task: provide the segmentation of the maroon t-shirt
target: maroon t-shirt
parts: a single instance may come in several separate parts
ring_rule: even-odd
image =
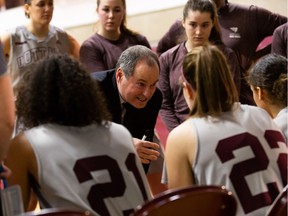
[[[179,84],[179,78],[182,73],[182,67],[183,61],[187,53],[187,50],[185,46],[185,41],[163,53],[160,57],[160,75],[159,79],[158,86],[162,93],[163,97],[162,106],[160,112],[161,117],[168,129],[170,131],[181,123],[185,120],[189,112],[189,108],[185,100],[183,93],[182,88]],[[236,56],[232,50],[228,48],[223,45],[217,45],[218,48],[223,52],[227,59],[229,64],[234,81],[237,87],[238,93],[240,90],[240,75],[239,64]]]
[[[233,49],[239,60],[241,67],[246,71],[249,69],[253,61],[259,43],[267,36],[271,36],[277,27],[287,22],[287,17],[271,12],[265,9],[253,5],[249,6],[244,6],[232,3],[228,3],[222,8],[218,12],[219,23],[220,25],[223,43],[228,47]],[[180,36],[186,33],[180,20],[177,20],[170,28],[166,34],[161,38],[157,46],[157,51],[158,55],[173,47],[180,42],[184,41],[186,37]]]
[[[151,47],[148,41],[145,36],[138,34],[122,33],[119,39],[115,41],[109,40],[103,37],[96,33],[84,41],[80,49],[80,59],[82,63],[86,66],[89,72],[94,72],[107,70],[115,68],[118,59],[123,51],[129,47],[135,45],[143,45],[151,49]]]
[[[287,58],[288,54],[287,40],[288,28],[288,23],[286,23],[276,28],[273,34],[272,41],[271,53],[274,53],[282,55]]]
[[[239,62],[243,69],[247,71],[250,67],[253,62],[254,57],[258,46],[261,41],[267,36],[271,36],[276,28],[282,24],[287,23],[287,17],[282,16],[278,14],[273,13],[263,8],[258,7],[253,5],[249,6],[244,6],[236,4],[228,3],[225,7],[221,8],[218,12],[220,25],[222,34],[222,38],[225,45],[233,49],[238,57]]]
[[[259,44],[264,38],[273,34],[274,29],[287,22],[287,17],[276,14],[262,8],[255,6],[243,6],[232,3],[228,3],[218,11],[220,27],[221,29],[223,43],[234,51],[238,59],[240,66],[241,81],[240,100],[241,103],[246,104],[255,105],[253,98],[252,92],[246,80],[247,72],[255,59],[256,54],[256,50]],[[170,28],[166,34],[160,39],[156,50],[159,56],[167,50],[181,42],[187,39],[182,35],[185,35],[185,31],[180,20],[177,20]]]

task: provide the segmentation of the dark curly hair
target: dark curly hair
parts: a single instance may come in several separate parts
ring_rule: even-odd
[[[288,59],[283,56],[276,54],[268,54],[257,61],[253,67],[250,71],[248,79],[249,84],[255,88],[260,87],[265,90],[271,102],[271,103],[280,105],[286,108],[287,104],[287,71]]]
[[[103,123],[108,123],[111,117],[107,110],[103,95],[100,91],[97,81],[92,79],[90,75],[78,61],[67,55],[60,55],[58,54],[42,60],[35,64],[35,67],[25,74],[19,85],[19,93],[16,101],[17,115],[19,119],[24,125],[25,129],[48,123],[53,123],[68,126],[85,126],[94,123],[102,124]]]

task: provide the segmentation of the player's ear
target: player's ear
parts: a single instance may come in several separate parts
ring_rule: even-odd
[[[260,87],[256,87],[256,92],[259,100],[263,100],[263,99],[265,95],[265,94],[262,88]]]

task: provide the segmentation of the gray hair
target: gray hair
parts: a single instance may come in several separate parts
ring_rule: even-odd
[[[160,69],[160,65],[158,57],[152,50],[142,45],[134,45],[124,50],[120,56],[116,65],[116,72],[120,67],[122,70],[126,78],[133,76],[135,68],[138,62],[143,61],[149,66],[153,66],[157,65]]]

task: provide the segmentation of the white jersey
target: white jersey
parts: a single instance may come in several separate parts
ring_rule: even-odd
[[[21,78],[26,71],[36,62],[41,59],[46,58],[53,54],[58,53],[70,53],[70,44],[67,33],[60,29],[54,26],[50,25],[50,30],[47,36],[43,39],[39,40],[24,26],[19,26],[14,29],[10,34],[10,55],[8,65],[9,71],[12,79],[13,87],[15,88]]]
[[[92,125],[80,128],[48,124],[31,129],[25,132],[25,136],[31,144],[35,153],[37,161],[40,192],[45,201],[44,204],[51,207],[78,207],[89,211],[94,215],[107,215],[115,216],[126,215],[138,206],[148,199],[152,199],[143,167],[136,154],[135,148],[130,134],[124,126],[113,123],[108,126]]]
[[[287,107],[283,109],[277,114],[277,116],[273,119],[277,126],[279,126],[279,127],[283,133],[286,139],[286,142],[288,142],[288,109]]]
[[[237,216],[264,216],[272,202],[287,183],[287,147],[282,134],[267,112],[257,107],[242,105],[239,106],[235,104],[234,111],[224,113],[220,118],[190,118],[191,126],[195,128],[197,135],[197,151],[196,159],[193,165],[193,170],[196,184],[201,185],[223,185],[235,195],[238,203],[237,212]]]

